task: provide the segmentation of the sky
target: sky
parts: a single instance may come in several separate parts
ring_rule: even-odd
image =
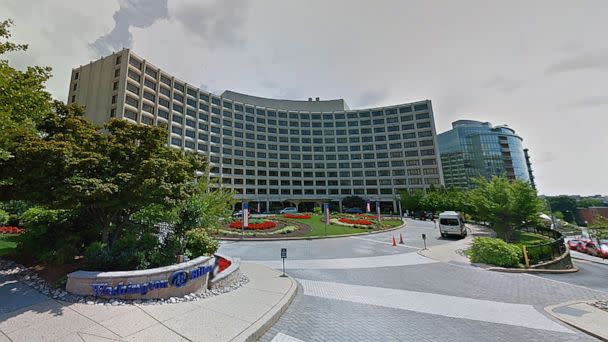
[[[530,152],[538,189],[541,194],[608,194],[608,41],[608,1],[537,0],[533,1],[441,0],[400,1],[320,0],[294,1],[268,0],[251,1],[233,0],[38,0],[33,7],[29,1],[5,0],[0,3],[0,16],[14,19],[13,41],[29,43],[29,52],[7,55],[12,66],[45,65],[53,67],[54,76],[48,83],[48,90],[58,99],[66,101],[71,69],[126,47],[162,69],[189,83],[218,94],[227,89],[258,96],[302,100],[313,97],[324,99],[344,98],[352,109],[398,104],[427,99],[432,101],[438,133],[448,130],[457,119],[473,119],[508,125],[522,137]]]

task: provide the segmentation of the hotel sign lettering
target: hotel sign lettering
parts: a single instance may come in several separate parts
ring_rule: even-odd
[[[190,281],[196,279],[213,272],[214,266],[212,265],[205,265],[189,271],[183,270],[179,270],[173,273],[168,279],[158,280],[135,284],[131,283],[127,284],[121,283],[115,286],[110,285],[106,283],[100,283],[92,284],[93,296],[113,296],[137,294],[140,295],[146,295],[147,293],[157,289],[172,287],[180,288],[185,286]]]

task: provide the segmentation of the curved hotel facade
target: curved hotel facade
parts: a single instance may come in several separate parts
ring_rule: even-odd
[[[310,98],[306,101],[269,99],[226,91],[220,95],[208,93],[171,76],[129,50],[124,50],[72,70],[68,102],[86,106],[86,117],[98,125],[115,117],[149,125],[166,125],[169,130],[167,143],[171,146],[203,154],[209,159],[211,170],[210,177],[217,178],[222,185],[235,190],[237,198],[259,204],[262,210],[277,208],[288,202],[309,208],[324,201],[332,201],[335,209],[342,209],[341,199],[355,195],[374,202],[381,201],[382,210],[397,210],[396,199],[400,191],[443,185],[432,106],[429,100],[377,108],[351,110],[343,99],[324,101]]]

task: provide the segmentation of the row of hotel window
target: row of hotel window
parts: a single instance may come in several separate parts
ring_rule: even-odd
[[[379,125],[399,123],[399,121],[404,122],[416,120],[424,120],[430,118],[430,114],[426,112],[414,115],[412,114],[385,118],[338,121],[335,122],[326,120],[322,121],[293,121],[270,119],[245,115],[224,111],[220,113],[219,108],[216,112],[212,107],[212,113],[218,115],[211,115],[211,123],[221,124],[221,119],[220,114],[223,115],[223,119],[224,125],[233,126],[233,121],[231,119],[266,125],[288,127],[349,127]],[[159,105],[179,113],[184,114],[184,106],[174,103],[171,107],[168,100],[159,99]],[[200,120],[209,121],[208,108],[201,108],[198,117]],[[125,102],[130,105],[137,108],[139,107],[139,100],[130,96],[126,96]],[[155,107],[142,101],[142,109],[148,113],[155,114]],[[197,116],[195,109],[186,108],[186,115],[196,120]],[[183,117],[174,113],[171,120],[175,122],[183,123]],[[168,112],[158,108],[158,115],[168,119]],[[117,95],[112,96],[112,103],[116,103]],[[148,98],[144,91],[144,98],[154,102],[153,99]]]
[[[403,169],[386,170],[344,171],[314,171],[290,171],[281,171],[271,170],[267,172],[266,170],[246,170],[242,169],[220,168],[216,166],[211,169],[211,173],[221,173],[224,175],[243,175],[263,177],[276,177],[289,178],[291,174],[291,178],[348,178],[404,176],[407,174],[408,176],[431,175],[438,175],[438,168],[410,169],[407,170]],[[351,185],[351,180],[344,179],[340,181],[340,185]],[[362,185],[363,180],[355,180],[353,185]],[[266,184],[266,180],[258,180],[258,184]],[[390,185],[390,178],[384,182]],[[298,180],[297,184],[294,180],[294,185],[301,185]],[[312,181],[308,184],[306,180],[305,185],[312,185]],[[320,183],[316,185],[325,185]]]
[[[264,109],[245,105],[233,104],[231,101],[223,100],[217,97],[209,97],[209,94],[201,92],[198,90],[188,87],[186,94],[191,96],[196,100],[201,100],[228,109],[253,114],[273,116],[277,116],[277,111]],[[347,113],[348,118],[367,117],[371,114],[373,116],[393,115],[399,113],[405,113],[412,112],[412,105],[403,105],[398,108],[387,108],[383,110],[356,112]],[[167,88],[162,86],[158,87],[158,91],[165,96],[170,97],[173,89],[173,98],[179,102],[183,103],[183,95],[174,92],[176,90],[184,94],[184,85],[177,82],[173,83],[170,77],[161,74],[160,81],[171,88]],[[157,88],[156,80],[157,76],[156,71],[152,70],[148,73],[149,68],[146,68],[146,74],[154,79],[153,81],[144,76],[144,85],[156,92]],[[129,78],[141,84],[141,75],[129,67],[128,74]],[[428,110],[427,102],[426,103],[415,104],[413,110],[416,111]],[[327,113],[322,116],[327,120],[331,120],[333,116],[344,118],[344,114],[339,113],[335,114],[329,114]],[[290,118],[307,117],[309,114],[289,112]],[[287,112],[279,111],[278,113],[279,117],[287,117]],[[132,84],[133,87],[131,91],[139,94],[139,88]],[[119,75],[121,69],[116,69],[115,76]],[[316,114],[313,114],[313,119],[315,119]],[[141,67],[135,67],[140,71]]]
[[[216,156],[211,156],[209,161],[213,164],[234,165],[240,166],[257,167],[257,175],[262,176],[267,176],[266,170],[262,169],[267,167],[272,169],[268,171],[268,176],[274,176],[289,177],[289,171],[280,171],[272,170],[279,168],[284,170],[289,168],[298,169],[312,169],[313,163],[288,162],[260,161],[237,159],[232,159],[228,157],[223,157],[220,163],[220,158]],[[374,168],[378,165],[385,165],[383,164],[375,164],[375,162],[340,162],[338,163],[315,163],[314,168],[319,169],[327,168],[332,169],[338,168],[343,169],[351,169]],[[405,165],[409,167],[415,167],[420,165],[425,166],[432,166],[437,164],[435,158],[430,159],[426,158],[421,160],[417,159],[410,159],[405,161]],[[291,177],[313,177],[312,171],[291,171]],[[404,167],[403,161],[396,160],[391,162],[392,167]],[[256,175],[253,169],[248,169],[246,172],[247,175]],[[351,171],[339,171],[345,173],[344,176],[349,176]],[[240,169],[235,169],[235,173],[238,173]],[[358,174],[352,174],[356,176],[361,176]]]
[[[353,181],[352,183],[338,185],[338,181],[303,181],[295,180],[291,181],[287,180],[269,180],[268,182],[265,180],[257,180],[257,183],[250,179],[245,179],[245,180],[238,178],[233,179],[229,178],[221,178],[223,184],[246,185],[256,185],[262,187],[269,185],[272,186],[313,187],[338,186],[366,186],[407,185],[407,179],[395,179],[392,183],[390,179],[374,180],[369,180],[357,182]],[[412,178],[410,184],[421,184],[421,178]],[[426,178],[429,179],[437,179],[435,178]]]
[[[346,195],[351,194],[351,190],[355,195],[362,195],[366,193],[369,195],[374,195],[378,194],[378,188],[358,188],[352,189],[348,188],[330,189],[301,189],[281,188],[281,189],[274,187],[268,188],[251,188],[247,187],[247,184],[243,184],[243,179],[235,179],[232,183],[230,178],[222,178],[221,183],[227,185],[237,185],[232,189],[237,193],[242,193],[243,189],[237,186],[244,185],[247,194],[258,194],[263,195],[267,194],[274,195],[278,194],[285,195],[293,194],[294,195],[327,195],[340,195],[338,194]],[[433,184],[439,184],[439,178],[409,178],[406,185],[405,179],[401,179],[399,184],[394,184],[398,186],[412,185]],[[393,193],[393,188],[381,188],[379,193],[389,195]],[[401,188],[394,188],[396,193],[406,190]],[[370,186],[378,186],[373,184]]]
[[[227,155],[244,156],[252,158],[264,158],[290,160],[347,160],[368,159],[366,157],[370,156],[369,159],[373,159],[374,154],[378,159],[389,158],[388,152],[378,153],[361,154],[357,153],[348,155],[348,154],[333,155],[317,154],[314,155],[310,154],[284,153],[268,153],[264,152],[229,148],[222,148],[220,153],[220,147],[216,146],[210,146],[199,143],[198,150],[202,151]],[[399,151],[391,152],[391,158],[398,158],[397,155],[401,155],[406,157],[427,156],[435,155],[435,149],[421,149],[423,150]],[[171,137],[171,145],[179,147],[184,147],[196,150],[194,141],[184,140],[179,138]],[[383,149],[386,144],[376,145],[376,149]]]

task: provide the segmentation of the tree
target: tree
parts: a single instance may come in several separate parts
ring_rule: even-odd
[[[422,210],[422,206],[421,202],[425,194],[422,190],[413,190],[412,192],[404,191],[400,193],[402,208],[409,211],[414,212]]]
[[[608,239],[608,218],[602,216],[598,216],[594,221],[594,222],[589,225],[589,229],[591,236],[592,236],[597,239]]]
[[[176,205],[190,195],[193,190],[195,171],[204,168],[204,162],[196,155],[185,155],[180,151],[166,146],[166,128],[131,124],[125,120],[114,119],[104,126],[106,132],[82,118],[82,109],[74,105],[68,106],[55,101],[53,111],[46,116],[39,128],[43,137],[24,135],[15,137],[22,142],[10,152],[15,156],[10,163],[3,163],[0,175],[12,183],[1,192],[12,199],[25,199],[49,208],[75,210],[88,217],[90,224],[100,231],[102,242],[111,245],[125,228],[125,224],[134,212],[151,204],[155,204],[168,208]]]
[[[345,208],[356,208],[363,209],[365,205],[365,203],[364,199],[358,196],[351,196],[344,198],[342,201],[342,206]]]
[[[577,207],[583,208],[587,208],[597,206],[604,206],[604,202],[602,200],[595,198],[591,198],[587,197],[589,198],[584,198],[580,199],[577,203]]]
[[[51,69],[47,67],[30,66],[24,71],[16,70],[9,65],[8,60],[0,59],[0,160],[5,160],[11,157],[9,150],[13,144],[18,143],[9,138],[13,133],[26,134],[35,134],[36,126],[51,107],[51,95],[45,91],[45,83],[50,76]],[[16,44],[8,41],[11,35],[9,30],[12,23],[11,19],[0,22],[0,39],[7,39],[0,43],[0,55],[8,52],[27,51],[27,44]]]
[[[499,237],[507,242],[511,240],[513,230],[530,225],[536,225],[540,223],[538,214],[542,211],[543,202],[538,198],[535,190],[527,183],[519,180],[511,181],[503,177],[498,177],[494,176],[490,181],[482,177],[475,180],[477,187],[469,192],[469,200],[476,216],[482,220],[488,222],[495,231]]]

